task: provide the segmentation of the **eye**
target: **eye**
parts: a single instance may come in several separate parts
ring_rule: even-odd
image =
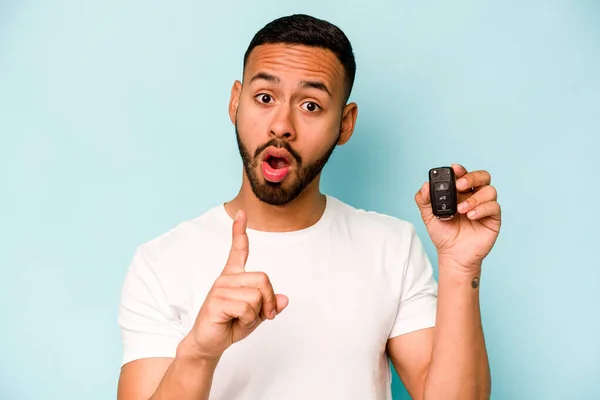
[[[273,99],[271,95],[262,93],[255,96],[255,97],[259,103],[266,104],[267,104],[271,103]]]
[[[320,110],[321,108],[317,103],[309,101],[302,104],[302,108],[310,112],[314,112]]]

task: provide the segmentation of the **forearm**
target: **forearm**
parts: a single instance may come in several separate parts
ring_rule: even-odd
[[[444,260],[439,260],[438,298],[436,326],[431,360],[425,384],[424,399],[486,399],[490,397],[491,384],[490,371],[481,320],[479,300],[479,286],[473,287],[473,280],[480,277],[480,270],[470,273],[464,272]]]
[[[154,394],[149,400],[208,400],[215,370],[217,365],[217,361],[210,361],[202,360],[192,357],[185,347],[185,343],[182,343],[178,348],[176,357],[168,369]]]

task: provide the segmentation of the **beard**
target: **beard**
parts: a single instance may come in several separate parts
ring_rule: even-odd
[[[252,156],[241,139],[236,123],[235,128],[237,144],[242,160],[245,172],[253,192],[256,197],[261,201],[270,205],[280,206],[289,203],[298,197],[304,190],[319,174],[325,166],[337,145],[338,137],[326,152],[315,161],[306,165],[302,158],[290,145],[287,141],[276,139],[272,139],[257,148]],[[260,156],[263,151],[270,146],[287,150],[294,160],[296,164],[287,177],[281,182],[276,183],[268,181],[262,177],[259,171],[259,166],[261,161]]]

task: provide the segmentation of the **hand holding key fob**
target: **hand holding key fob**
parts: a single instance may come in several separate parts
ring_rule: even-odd
[[[436,168],[432,168],[429,172],[430,196],[431,204],[433,213],[439,220],[447,220],[452,219],[457,211],[457,195],[455,183],[456,181],[454,172],[451,167],[438,167]]]

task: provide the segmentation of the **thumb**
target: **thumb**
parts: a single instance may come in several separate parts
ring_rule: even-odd
[[[434,216],[431,207],[430,188],[428,182],[424,182],[420,190],[415,194],[415,201],[421,213],[423,220],[427,222]]]
[[[280,294],[276,294],[277,310],[277,315],[281,313],[287,306],[289,303],[289,299],[287,296]]]

